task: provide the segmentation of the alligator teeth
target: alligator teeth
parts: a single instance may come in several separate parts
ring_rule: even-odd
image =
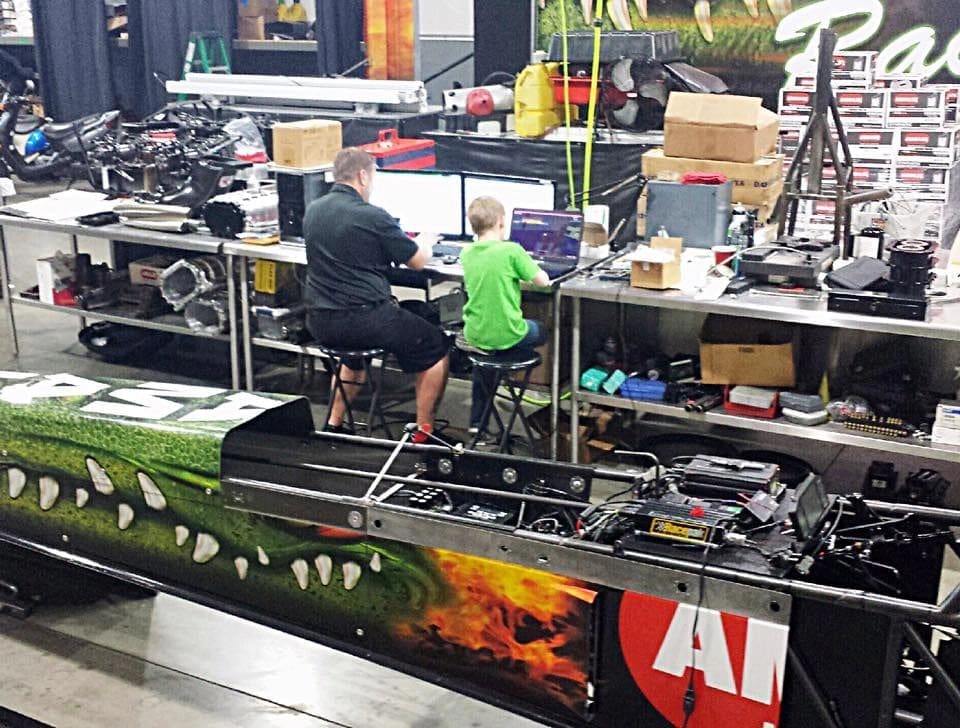
[[[270,560],[268,556],[262,547],[257,546],[257,558],[259,563],[264,566],[269,566]]]
[[[331,557],[327,555],[320,555],[315,558],[314,562],[320,577],[321,584],[325,586],[329,585],[332,579],[333,562]]]
[[[309,583],[309,567],[306,561],[302,558],[298,558],[291,563],[291,568],[294,574],[298,584],[301,590],[307,590]]]
[[[593,0],[581,0],[581,7],[584,20],[587,25],[591,24],[593,20]]]
[[[369,565],[371,570],[375,573],[380,573],[382,569],[381,557],[379,552],[374,552]]]
[[[77,488],[75,492],[75,503],[78,508],[82,508],[86,505],[89,500],[90,495],[89,491],[83,488]]]
[[[234,559],[234,562],[238,576],[240,580],[245,580],[248,572],[249,561],[243,556],[239,556]]]
[[[352,561],[350,561],[343,564],[342,569],[344,584],[344,588],[349,591],[356,587],[360,579],[362,572],[360,565]]]
[[[8,488],[10,497],[14,499],[18,498],[22,493],[25,487],[27,481],[26,474],[19,468],[12,467],[7,469],[8,481]]]
[[[135,513],[131,506],[122,502],[118,507],[118,526],[120,530],[127,530],[133,522]]]
[[[86,466],[92,482],[96,490],[103,495],[112,495],[115,489],[112,480],[101,465],[93,458],[88,456],[85,460]]]
[[[40,491],[40,508],[44,511],[50,510],[55,504],[60,492],[60,486],[57,480],[49,476],[41,476],[39,481]]]
[[[767,0],[768,7],[777,20],[781,19],[792,11],[792,4],[791,0]]]
[[[646,20],[648,19],[648,0],[634,0],[639,12],[641,19]]]
[[[630,17],[628,5],[626,0],[610,0],[609,5],[609,13],[612,21],[616,29],[621,30],[632,30],[632,22]]]
[[[157,511],[161,511],[165,509],[167,505],[166,499],[153,479],[147,474],[143,472],[138,472],[137,477],[144,499],[148,507]]]
[[[190,533],[188,527],[181,525],[177,525],[175,528],[175,540],[177,547],[182,547],[188,539]]]
[[[212,535],[204,533],[198,533],[192,556],[193,561],[197,563],[202,564],[209,562],[218,553],[220,546],[217,540]]]
[[[713,42],[714,36],[712,25],[709,0],[696,0],[694,8],[694,15],[697,23],[702,35],[707,42]]]
[[[758,0],[743,0],[746,6],[751,17],[755,18],[759,16]]]

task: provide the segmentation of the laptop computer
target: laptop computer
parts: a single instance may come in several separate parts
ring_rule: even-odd
[[[580,247],[584,223],[583,215],[575,212],[522,209],[514,209],[512,217],[510,239],[523,247],[548,275],[553,280],[576,269],[579,265]]]

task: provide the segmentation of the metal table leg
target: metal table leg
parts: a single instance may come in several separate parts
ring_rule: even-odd
[[[578,396],[580,375],[580,349],[581,327],[581,302],[579,298],[573,298],[571,302],[572,306],[571,357],[571,390],[570,405],[571,409],[570,424],[570,437],[571,449],[570,460],[573,464],[578,462],[579,438],[578,434],[579,424],[579,400]]]
[[[244,363],[246,374],[246,389],[252,392],[255,388],[255,380],[252,350],[252,334],[249,287],[249,259],[242,256],[240,275],[240,299],[242,327],[242,340]]]
[[[6,287],[5,296],[8,311],[9,321],[11,332],[11,339],[14,356],[19,356],[19,346],[16,326],[15,321],[13,300],[14,290],[14,285],[10,276],[10,268],[8,262],[7,246],[5,235],[5,228],[0,225],[0,260],[2,260],[2,269],[0,269]]]
[[[79,253],[79,249],[78,236],[75,234],[71,234],[71,244],[72,252],[75,258]],[[79,319],[80,329],[86,328],[87,324],[87,319],[81,316]]]
[[[551,385],[550,438],[550,458],[556,461],[558,450],[558,434],[560,402],[561,316],[562,297],[559,286],[556,286],[553,295],[553,328]]]
[[[227,295],[229,328],[231,377],[231,387],[236,390],[240,389],[240,377],[238,351],[238,338],[237,301],[235,275],[235,257],[227,254],[226,261]]]

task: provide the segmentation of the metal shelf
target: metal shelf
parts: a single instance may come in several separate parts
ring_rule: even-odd
[[[825,293],[821,298],[798,298],[751,292],[737,296],[725,295],[715,300],[702,300],[678,290],[661,291],[633,288],[626,282],[602,281],[593,278],[577,277],[563,284],[561,289],[564,296],[586,300],[601,301],[656,308],[720,314],[833,328],[857,330],[956,341],[960,341],[960,302],[939,303],[935,299],[930,306],[930,313],[927,321],[913,321],[828,311]]]
[[[153,246],[213,254],[220,254],[224,240],[204,235],[166,233],[136,228],[121,224],[88,227],[79,225],[75,222],[58,222],[0,214],[0,226],[5,226],[71,235],[81,237],[89,237],[131,243],[140,243]]]
[[[577,394],[577,401],[625,410],[677,419],[758,432],[762,432],[808,440],[901,454],[935,460],[954,462],[960,461],[960,447],[938,444],[906,438],[896,438],[856,433],[834,422],[815,426],[796,425],[779,418],[769,420],[729,414],[719,409],[703,413],[689,412],[676,405],[631,399],[581,390]]]
[[[169,314],[150,319],[140,319],[133,316],[137,308],[130,306],[118,306],[105,309],[87,310],[72,307],[49,304],[38,301],[17,296],[13,296],[10,301],[16,305],[31,307],[84,318],[128,325],[135,327],[218,340],[229,341],[229,336],[222,334],[211,335],[192,330],[181,315]]]
[[[317,42],[314,40],[242,40],[238,39],[233,41],[233,48],[237,50],[256,51],[306,52],[317,53]]]

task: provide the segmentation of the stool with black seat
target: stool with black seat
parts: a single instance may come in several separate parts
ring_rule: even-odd
[[[485,400],[482,421],[487,422],[492,415],[498,427],[498,452],[505,453],[511,452],[511,432],[517,419],[521,422],[531,450],[536,449],[536,442],[527,418],[522,409],[523,398],[529,385],[531,374],[542,362],[540,354],[533,350],[500,352],[486,352],[469,345],[461,335],[457,337],[457,347],[466,352],[473,366],[479,369],[481,373],[490,373],[492,377],[489,382],[487,377],[482,378]],[[501,385],[505,387],[509,395],[512,406],[505,424],[495,405],[497,394]],[[475,449],[483,433],[479,431],[474,437],[470,445],[470,449]],[[522,372],[522,377],[516,379],[511,376]]]
[[[351,430],[357,430],[351,403],[348,397],[344,384],[352,384],[367,388],[371,393],[366,422],[361,424],[365,425],[367,436],[371,435],[374,429],[382,429],[389,439],[393,437],[380,402],[380,394],[382,390],[383,365],[375,373],[372,363],[375,358],[383,361],[386,355],[385,350],[377,348],[355,350],[339,349],[317,344],[316,348],[324,355],[324,366],[332,381],[332,389],[326,418],[328,422],[335,399],[335,395],[338,391],[345,404],[345,420]],[[348,380],[344,382],[341,373],[343,363],[350,360],[361,360],[366,377],[364,382],[360,382]]]

